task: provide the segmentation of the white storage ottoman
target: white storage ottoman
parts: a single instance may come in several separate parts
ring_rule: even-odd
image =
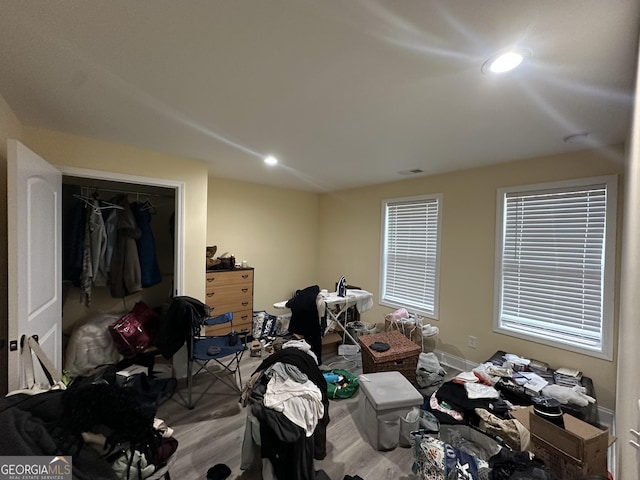
[[[423,402],[423,396],[400,372],[394,371],[389,372],[367,373],[359,376],[360,393],[358,410],[362,428],[371,446],[377,450],[390,450],[397,447],[402,436],[406,438],[403,446],[409,446],[406,440],[410,430],[416,429],[419,423],[417,418],[408,422],[406,420],[407,414],[415,408],[419,409]]]

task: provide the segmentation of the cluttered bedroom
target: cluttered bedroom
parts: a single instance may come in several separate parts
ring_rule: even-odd
[[[7,318],[0,322],[0,480],[638,480],[640,472],[638,307],[640,227],[636,217],[640,200],[640,110],[637,105],[640,3],[621,0],[510,2],[367,1],[115,2],[0,0],[0,199],[0,272],[0,302]]]
[[[213,245],[201,257],[206,282],[203,299],[173,294],[174,194],[170,189],[67,177],[63,186],[64,238],[63,272],[65,325],[63,370],[59,372],[33,335],[21,339],[20,354],[24,364],[25,387],[11,392],[2,401],[2,452],[13,455],[46,455],[52,448],[73,458],[73,478],[102,479],[398,479],[610,479],[608,451],[615,439],[600,423],[593,380],[582,371],[500,350],[476,365],[438,351],[440,329],[429,317],[404,307],[389,309],[378,322],[367,316],[376,301],[372,293],[340,276],[329,290],[313,284],[292,290],[290,295],[260,311],[254,303],[256,268]],[[399,292],[417,283],[390,277],[389,291]],[[406,203],[390,202],[386,216],[397,221]],[[395,229],[386,236],[389,242],[403,243]]]

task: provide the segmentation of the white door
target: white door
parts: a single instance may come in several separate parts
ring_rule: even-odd
[[[61,172],[19,142],[9,139],[8,144],[7,184],[8,260],[8,274],[9,340],[19,340],[24,335],[37,335],[44,351],[60,372],[62,365],[61,270]],[[9,391],[22,387],[23,375],[20,363],[18,350],[9,352],[8,379]],[[36,361],[34,362],[38,382],[47,382]]]

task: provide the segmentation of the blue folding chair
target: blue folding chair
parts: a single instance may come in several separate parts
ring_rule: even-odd
[[[231,311],[215,317],[207,317],[200,319],[193,325],[188,353],[187,376],[187,407],[192,410],[196,404],[206,394],[215,383],[219,380],[240,394],[242,389],[242,381],[240,369],[240,362],[247,348],[246,343],[246,334],[235,332],[233,328],[233,315]],[[200,392],[194,392],[200,394],[195,402],[192,398],[194,377],[202,372],[208,373],[213,377],[204,390]],[[220,335],[214,336],[206,334],[207,326],[229,324],[231,333],[226,335]],[[221,368],[212,369],[213,365]]]

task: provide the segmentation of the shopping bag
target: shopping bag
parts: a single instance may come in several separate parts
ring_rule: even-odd
[[[117,349],[125,358],[131,358],[144,351],[150,346],[153,335],[160,319],[158,314],[151,308],[143,302],[137,302],[132,310],[118,319],[109,326],[109,331],[113,339]]]
[[[274,336],[276,330],[278,317],[269,314],[265,311],[253,311],[252,335],[254,339],[260,339]]]
[[[24,336],[22,339],[21,352],[20,354],[25,376],[25,387],[9,392],[7,396],[18,394],[26,394],[33,395],[53,390],[62,390],[66,389],[66,385],[62,380],[62,375],[55,367],[52,361],[48,358],[35,338],[30,336]],[[34,353],[48,381],[48,384],[40,384],[36,382],[33,360]]]

